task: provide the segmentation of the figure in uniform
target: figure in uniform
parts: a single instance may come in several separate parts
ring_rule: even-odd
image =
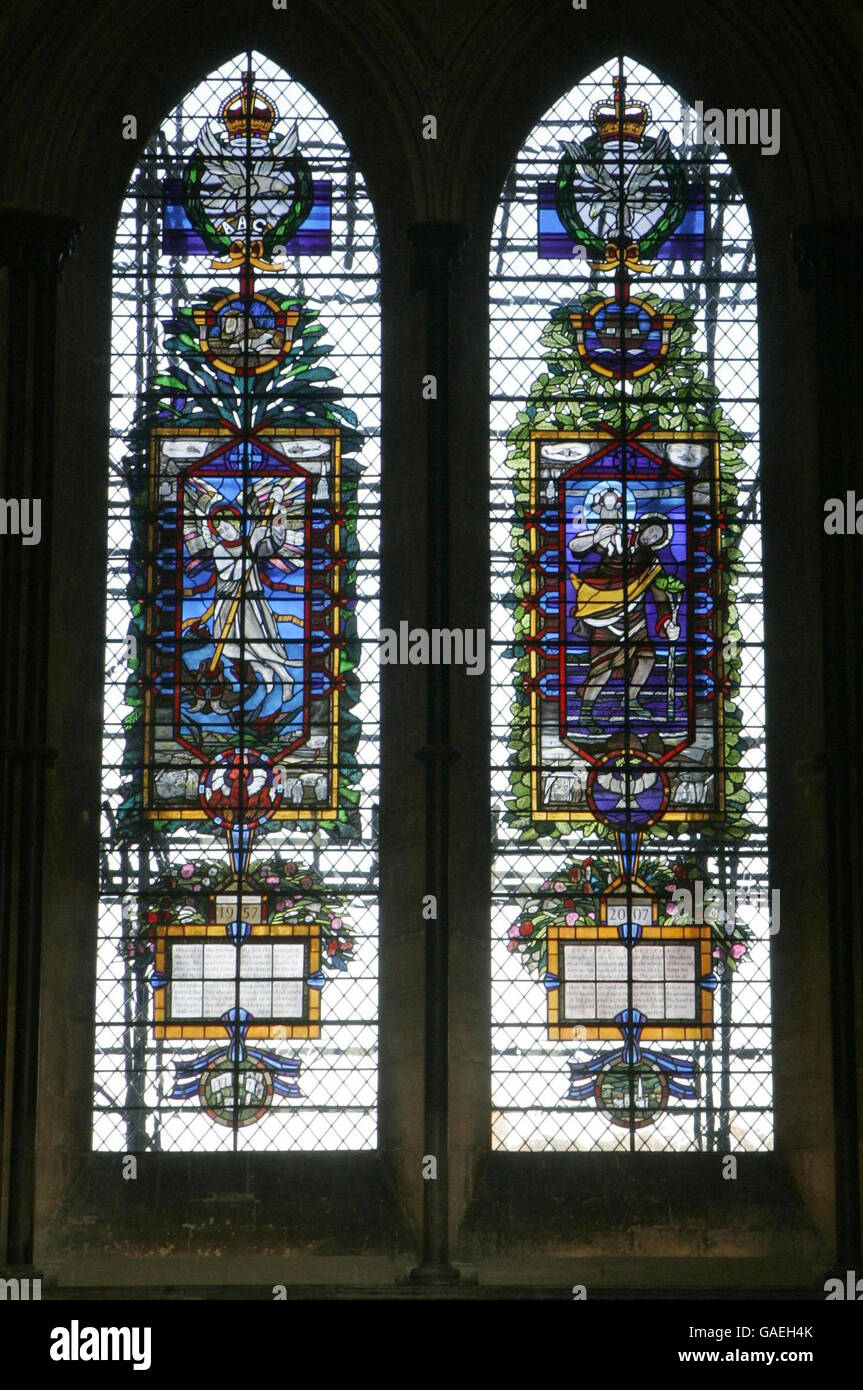
[[[571,611],[577,633],[589,642],[589,670],[585,682],[576,689],[581,698],[580,723],[594,737],[604,733],[594,717],[595,702],[613,674],[627,672],[628,710],[633,717],[650,720],[654,714],[641,703],[640,696],[654,666],[656,653],[648,632],[647,598],[650,594],[656,607],[656,633],[674,644],[681,635],[667,591],[656,582],[667,573],[656,556],[671,540],[672,524],[661,512],[645,513],[630,526],[624,525],[620,494],[610,489],[600,497],[598,525],[578,535],[569,544],[575,556],[597,551],[596,562],[570,574],[577,600]]]

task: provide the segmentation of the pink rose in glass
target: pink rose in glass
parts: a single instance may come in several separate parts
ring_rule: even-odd
[[[195,867],[193,863],[188,862],[183,864],[180,870],[181,877],[188,878],[192,876],[195,870]]]
[[[747,946],[742,943],[737,943],[731,947],[731,955],[734,960],[740,960],[747,951]]]

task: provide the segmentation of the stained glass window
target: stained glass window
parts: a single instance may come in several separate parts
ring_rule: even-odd
[[[756,272],[750,225],[738,182],[723,149],[707,142],[676,91],[625,56],[604,65],[557,102],[533,131],[509,174],[497,215],[491,254],[493,653],[493,1147],[505,1150],[767,1150],[772,1144],[769,938],[778,927],[778,894],[768,891],[758,424]]]
[[[363,1149],[376,1143],[378,702],[376,647],[378,585],[379,275],[376,227],[363,180],[336,126],[306,89],[257,52],[228,62],[181,101],[147,145],[125,195],[115,246],[101,916],[98,963],[94,1146],[112,1150],[260,1150]]]

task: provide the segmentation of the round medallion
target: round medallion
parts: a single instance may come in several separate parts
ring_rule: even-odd
[[[656,313],[650,305],[638,299],[629,299],[624,304],[612,298],[602,301],[587,311],[570,315],[579,355],[593,371],[600,375],[615,379],[631,379],[640,377],[654,371],[668,351],[673,316]]]
[[[196,308],[194,315],[199,331],[201,351],[214,367],[231,375],[254,376],[273,370],[290,353],[294,329],[299,321],[299,310],[286,310],[276,301],[263,294],[256,294],[247,298],[230,295],[205,308]]]
[[[668,777],[663,768],[649,755],[631,750],[616,750],[604,756],[591,769],[588,775],[586,792],[589,806],[596,818],[615,829],[623,829],[628,826],[643,828],[657,822],[665,812],[669,797]]]
[[[217,755],[208,766],[200,778],[198,788],[200,804],[207,815],[218,825],[229,829],[239,824],[250,830],[264,823],[278,810],[283,794],[282,783],[268,756],[249,748],[241,754],[236,750],[228,749]]]
[[[208,1065],[203,1074],[199,1093],[205,1113],[218,1124],[231,1128],[248,1126],[260,1120],[271,1104],[274,1089],[272,1075],[262,1062],[248,1059],[235,1063],[223,1058]]]
[[[668,1095],[667,1085],[658,1067],[644,1059],[630,1065],[618,1059],[601,1070],[597,1078],[594,1094],[598,1107],[605,1112],[612,1123],[627,1128],[639,1128],[653,1123],[658,1113],[666,1107]]]

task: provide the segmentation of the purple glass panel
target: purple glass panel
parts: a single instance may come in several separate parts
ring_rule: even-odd
[[[167,178],[164,182],[162,251],[166,254],[187,256],[211,254],[189,221],[183,201],[183,180]],[[314,180],[314,202],[308,217],[296,234],[285,246],[286,256],[326,255],[332,252],[332,186],[330,180]]]
[[[556,209],[555,183],[541,181],[538,185],[538,219],[537,254],[540,259],[584,259],[585,251],[573,241],[561,222]],[[688,207],[683,220],[672,236],[653,254],[659,259],[701,260],[704,256],[705,230],[705,191],[703,186],[690,185],[688,192]]]

